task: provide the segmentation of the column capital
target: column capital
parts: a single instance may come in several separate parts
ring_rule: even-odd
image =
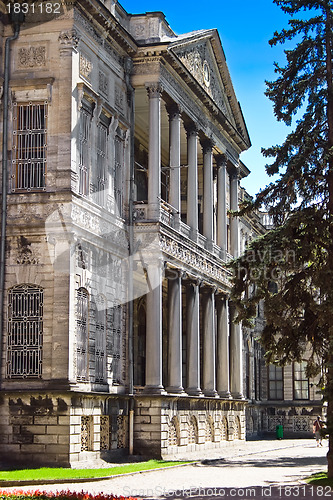
[[[189,124],[185,125],[186,135],[187,133],[187,138],[192,137],[197,137],[199,133],[199,129],[197,125],[194,123]]]
[[[226,169],[228,159],[226,155],[224,154],[219,154],[221,155],[217,155],[215,159],[216,160],[216,164],[218,168],[225,167]]]
[[[212,153],[213,148],[214,144],[212,140],[208,138],[205,138],[200,141],[202,147],[203,153],[204,154],[208,153]]]
[[[169,120],[172,120],[179,117],[180,116],[182,112],[182,108],[181,107],[178,103],[173,102],[171,103],[166,105],[166,110],[169,116]]]
[[[170,268],[166,263],[165,274],[165,278],[172,281],[173,280],[176,278],[180,278],[182,279],[186,276],[186,272],[180,269]]]
[[[163,91],[163,87],[160,82],[156,82],[152,83],[147,83],[145,84],[147,92],[148,97],[151,98],[161,97]]]

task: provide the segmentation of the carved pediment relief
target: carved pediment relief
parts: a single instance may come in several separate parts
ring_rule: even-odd
[[[210,43],[206,40],[203,40],[198,43],[193,44],[183,44],[179,47],[175,47],[173,51],[178,57],[182,63],[213,100],[218,107],[233,124],[235,124],[235,122],[217,63],[216,62]]]

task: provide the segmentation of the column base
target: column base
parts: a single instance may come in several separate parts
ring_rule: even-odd
[[[171,394],[185,394],[184,388],[180,386],[171,386],[166,388],[166,391]]]
[[[232,392],[231,395],[233,399],[239,399],[243,400],[245,399],[243,394],[239,392]]]
[[[203,390],[204,396],[211,397],[218,397],[218,394],[216,390]]]
[[[188,388],[187,387],[186,392],[188,395],[199,396],[203,396],[203,394],[200,388],[198,387],[196,388]]]
[[[159,395],[166,394],[166,392],[163,386],[162,385],[156,386],[150,385],[146,385],[143,390],[143,393],[146,394],[157,394]]]
[[[218,394],[221,398],[228,399],[232,399],[232,397],[230,391],[219,391]]]

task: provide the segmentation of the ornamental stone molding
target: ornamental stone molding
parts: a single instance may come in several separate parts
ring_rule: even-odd
[[[68,51],[69,53],[73,50],[76,50],[79,43],[80,39],[78,32],[74,29],[70,30],[65,30],[61,32],[58,38],[59,43],[60,47],[60,54],[65,53]]]
[[[100,92],[106,96],[108,96],[108,79],[104,72],[100,70],[99,72],[99,76],[98,87]]]
[[[79,67],[80,75],[86,79],[86,80],[90,81],[93,65],[92,61],[88,58],[88,56],[83,53],[80,53]]]
[[[37,68],[42,67],[46,65],[46,46],[31,46],[27,48],[25,47],[20,47],[18,50],[18,68]]]
[[[146,87],[147,93],[149,98],[154,98],[161,97],[161,96],[163,92],[163,86],[158,82],[154,82],[156,83],[146,83]]]

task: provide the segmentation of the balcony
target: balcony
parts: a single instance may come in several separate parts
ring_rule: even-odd
[[[204,235],[200,234],[193,235],[191,227],[186,224],[177,217],[175,217],[176,212],[174,208],[165,201],[161,200],[159,218],[158,222],[177,231],[181,235],[185,238],[195,242],[199,247],[208,251],[216,257],[224,262],[228,262],[233,258],[229,253],[225,253],[219,246],[214,243],[212,244]],[[157,222],[156,220],[153,221],[149,219],[148,212],[148,204],[144,202],[134,202],[134,214],[133,216],[134,222]]]

